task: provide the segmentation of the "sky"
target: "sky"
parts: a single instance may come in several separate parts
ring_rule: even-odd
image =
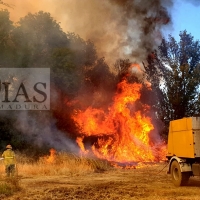
[[[174,36],[176,40],[179,40],[179,35],[180,31],[182,31],[186,29],[188,33],[192,33],[191,34],[194,38],[194,40],[200,40],[200,0],[187,0],[188,1],[182,0],[174,0],[174,5],[169,12],[170,12],[172,19],[172,28],[168,29],[169,30],[164,29],[164,35],[172,34],[172,36]],[[196,5],[194,2],[196,1]]]

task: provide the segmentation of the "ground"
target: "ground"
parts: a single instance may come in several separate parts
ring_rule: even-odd
[[[185,187],[175,187],[172,183],[170,175],[167,174],[167,167],[165,168],[166,163],[161,164],[151,165],[136,169],[115,169],[98,173],[79,174],[66,176],[22,176],[21,179],[20,184],[22,188],[20,192],[15,192],[13,196],[7,197],[1,197],[1,199],[12,200],[135,200],[137,199],[146,200],[199,200],[200,196],[199,192],[200,186],[200,178],[194,177],[190,178],[189,185]]]

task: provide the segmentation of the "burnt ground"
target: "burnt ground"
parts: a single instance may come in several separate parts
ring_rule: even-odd
[[[145,167],[137,169],[116,169],[99,173],[82,174],[78,174],[71,176],[39,176],[21,177],[20,184],[22,189],[14,194],[13,196],[2,198],[0,199],[13,200],[84,200],[134,200],[138,199],[145,200],[200,200],[200,177],[191,177],[188,186],[180,187],[175,187],[171,181],[171,176],[167,174],[167,169],[166,164],[153,165],[149,165]]]

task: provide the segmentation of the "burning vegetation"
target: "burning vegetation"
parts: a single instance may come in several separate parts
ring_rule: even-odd
[[[136,83],[130,83],[124,78],[117,86],[117,90],[113,98],[113,102],[106,110],[99,108],[88,107],[86,110],[74,110],[72,117],[79,129],[79,133],[76,140],[83,154],[86,155],[92,153],[99,158],[121,163],[142,162],[151,162],[158,161],[158,158],[164,159],[166,153],[161,149],[165,145],[160,143],[160,147],[158,147],[155,141],[151,140],[150,135],[154,128],[154,127],[149,116],[148,118],[149,105],[141,105],[142,109],[137,111],[137,102],[140,100],[142,84]],[[96,138],[92,145],[84,144],[84,140],[90,138]],[[155,146],[160,149],[155,152]]]

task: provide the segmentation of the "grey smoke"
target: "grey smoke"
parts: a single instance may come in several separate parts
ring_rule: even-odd
[[[49,117],[47,112],[43,112],[39,111],[36,112],[40,112],[40,116],[38,118],[38,113],[35,117],[32,113],[31,116],[28,111],[19,111],[15,114],[17,114],[17,119],[15,123],[15,125],[16,129],[22,132],[27,140],[31,143],[35,145],[35,146],[42,147],[44,144],[49,146],[49,148],[55,148],[56,150],[60,150],[70,152],[77,153],[80,151],[79,150],[75,142],[68,138],[66,134],[58,130],[56,126],[56,121]]]

